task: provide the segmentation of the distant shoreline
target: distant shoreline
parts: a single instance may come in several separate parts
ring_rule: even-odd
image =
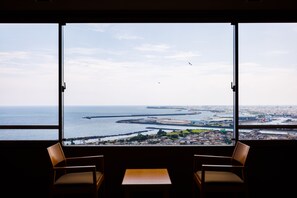
[[[160,130],[158,129],[165,130],[181,130],[176,128],[172,128],[154,127],[146,127],[147,130],[144,130],[131,132],[119,134],[110,135],[106,135],[90,136],[79,137],[67,138],[62,139],[65,141],[66,141],[87,140],[92,139],[116,137],[125,136],[129,136],[135,134],[145,133],[150,131],[151,130]],[[194,126],[192,127],[203,128],[207,129],[212,128],[213,130],[224,129],[230,129],[233,127],[215,126]],[[184,125],[171,125],[174,126],[186,126]],[[162,125],[161,123],[160,125]]]
[[[139,114],[123,115],[111,115],[95,116],[84,116],[83,118],[87,119],[100,118],[104,118],[121,117],[138,117],[155,116],[172,116],[189,115],[193,115],[200,114],[200,112],[192,112],[188,113],[175,113],[159,114]]]

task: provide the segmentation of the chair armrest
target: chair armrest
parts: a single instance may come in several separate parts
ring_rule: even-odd
[[[225,156],[211,155],[200,155],[194,154],[194,158],[211,158],[226,159],[231,159],[231,157],[229,156]]]
[[[244,167],[245,166],[233,165],[221,165],[223,164],[219,165],[207,164],[203,164],[202,167],[202,169],[200,170],[205,171],[232,171],[236,169],[243,169]]]
[[[92,165],[96,165],[96,167],[99,171],[104,172],[104,155],[94,155],[92,156],[86,156],[68,157],[66,158],[67,164],[68,165],[77,165],[79,162],[79,165],[90,165],[90,162]]]
[[[228,156],[209,155],[199,155],[195,154],[193,158],[193,171],[196,172],[196,171],[201,169],[202,164],[231,164],[232,157]]]
[[[83,156],[69,157],[65,158],[68,160],[73,160],[88,159],[100,159],[105,157],[102,155],[95,155],[93,156]]]
[[[79,171],[96,171],[96,166],[94,165],[87,165],[85,166],[68,166],[54,167],[53,169],[58,171],[59,170],[64,170]]]

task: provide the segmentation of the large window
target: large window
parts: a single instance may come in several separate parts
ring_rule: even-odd
[[[246,23],[232,25],[228,23],[111,23],[77,24],[0,24],[0,140],[60,140],[69,145],[230,145],[234,139],[251,140],[297,140],[297,92],[294,86],[297,82],[296,34],[297,28],[296,23]]]
[[[240,139],[297,139],[297,89],[295,85],[297,84],[297,40],[296,36],[297,30],[297,25],[284,23],[280,24],[275,23],[269,24],[239,24],[239,51],[240,57],[239,72],[239,105],[240,109],[239,114],[239,127],[241,130]]]
[[[58,139],[58,53],[58,25],[40,24],[0,24],[0,91],[1,95],[0,100],[0,140],[35,140]]]
[[[85,144],[156,145],[181,145],[185,144],[206,145],[230,144],[233,136],[232,91],[229,86],[232,79],[232,64],[233,50],[232,46],[233,28],[230,24],[163,23],[148,23],[114,24],[68,24],[64,27],[65,79],[68,88],[64,94],[65,104],[65,116],[64,135],[66,144]]]

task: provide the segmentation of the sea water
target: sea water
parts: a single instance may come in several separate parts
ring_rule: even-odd
[[[137,132],[142,131],[156,133],[157,129],[148,129],[148,127],[160,127],[160,125],[123,123],[117,123],[117,120],[145,118],[148,116],[136,116],[130,117],[127,115],[152,114],[171,114],[188,113],[190,108],[149,108],[146,106],[65,106],[64,111],[64,137],[66,138],[86,137],[99,136],[110,136]],[[7,107],[0,107],[0,125],[58,125],[58,107],[40,106],[11,106]],[[12,130],[2,129],[0,132],[0,140],[24,140],[28,139],[39,140],[58,139],[58,130],[38,130],[40,129]],[[165,116],[168,118],[184,120],[191,120],[195,121],[212,117],[215,113],[208,111],[201,111],[201,113],[192,115],[183,115]],[[184,129],[190,127],[162,125],[162,128],[177,129]],[[108,116],[104,118],[99,118],[85,119],[89,116]],[[126,115],[125,117],[107,117],[110,116],[121,116]]]

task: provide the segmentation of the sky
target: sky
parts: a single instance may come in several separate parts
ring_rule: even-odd
[[[110,24],[65,24],[64,29],[64,79],[67,88],[64,94],[65,105],[233,105],[233,93],[230,87],[233,80],[233,26],[228,23],[217,24],[173,23],[114,23]],[[57,105],[58,99],[58,24],[0,24],[0,106],[21,105]],[[297,93],[295,85],[297,84],[297,24],[239,24],[239,55],[240,77],[239,85],[240,105],[297,105]]]

